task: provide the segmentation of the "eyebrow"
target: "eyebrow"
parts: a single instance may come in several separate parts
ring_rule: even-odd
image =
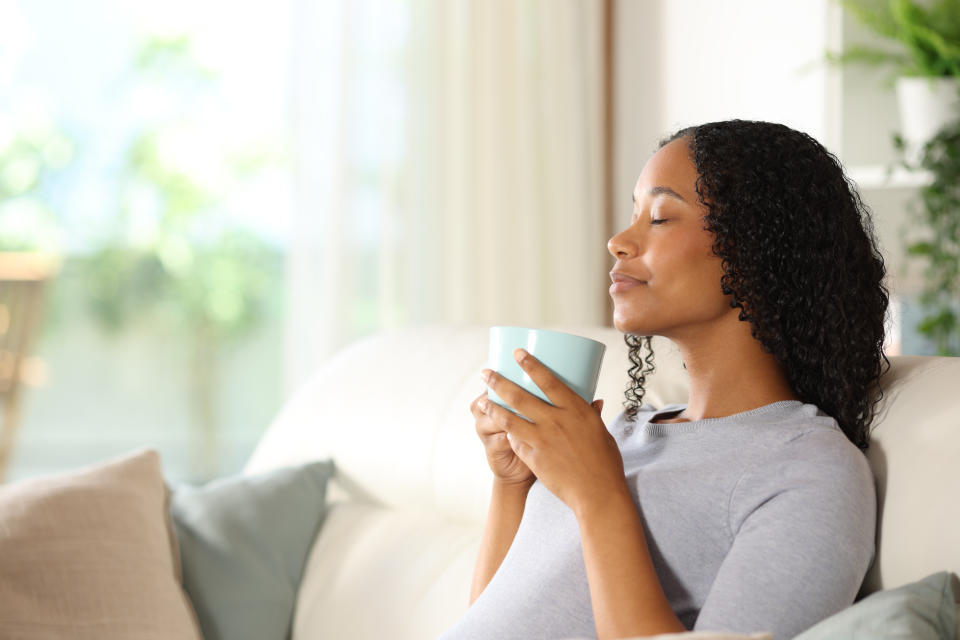
[[[677,199],[683,202],[687,201],[679,194],[671,188],[666,186],[653,186],[648,192],[650,196],[664,195],[668,195]],[[632,194],[632,200],[635,205],[636,202],[636,198],[634,194]]]

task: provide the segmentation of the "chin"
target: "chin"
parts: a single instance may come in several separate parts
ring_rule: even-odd
[[[619,331],[624,334],[651,335],[647,329],[637,322],[633,322],[629,319],[625,319],[614,313],[613,320],[613,326]]]
[[[626,313],[619,313],[615,308],[612,319],[612,324],[617,330],[623,334],[633,334],[639,336],[663,336],[663,332],[666,328],[661,324],[651,324],[650,319],[642,317],[642,314],[631,316]]]

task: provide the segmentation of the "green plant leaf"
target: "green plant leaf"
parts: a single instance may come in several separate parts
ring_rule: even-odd
[[[897,38],[899,30],[898,25],[891,14],[888,3],[884,0],[838,0],[838,3],[862,25],[879,34],[893,39]]]
[[[897,45],[898,49],[889,51],[875,47],[851,46],[841,55],[828,54],[828,60],[839,63],[888,64],[894,67],[898,75],[943,76],[960,75],[960,2],[956,0],[936,0],[931,4],[922,4],[913,0],[837,0],[843,9],[864,27]]]

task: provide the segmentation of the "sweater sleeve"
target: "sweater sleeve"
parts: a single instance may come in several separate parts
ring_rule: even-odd
[[[873,558],[875,546],[876,497],[873,477],[865,456],[841,432],[819,429],[808,431],[777,447],[743,474],[730,495],[729,522],[732,543],[700,611],[693,629],[735,632],[771,632],[776,640],[788,639],[852,603]]]

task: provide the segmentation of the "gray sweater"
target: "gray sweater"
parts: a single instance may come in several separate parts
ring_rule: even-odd
[[[640,513],[657,574],[675,613],[689,630],[773,633],[776,640],[790,638],[852,603],[874,555],[876,500],[873,478],[865,456],[845,436],[834,419],[813,405],[795,401],[782,401],[730,416],[683,423],[648,423],[657,416],[667,418],[687,408],[679,403],[658,410],[645,403],[632,423],[622,413],[607,427],[620,446],[628,484]],[[528,494],[521,524],[505,559],[484,591],[457,624],[440,636],[443,640],[596,638],[590,596],[576,519],[570,509],[537,481]]]

